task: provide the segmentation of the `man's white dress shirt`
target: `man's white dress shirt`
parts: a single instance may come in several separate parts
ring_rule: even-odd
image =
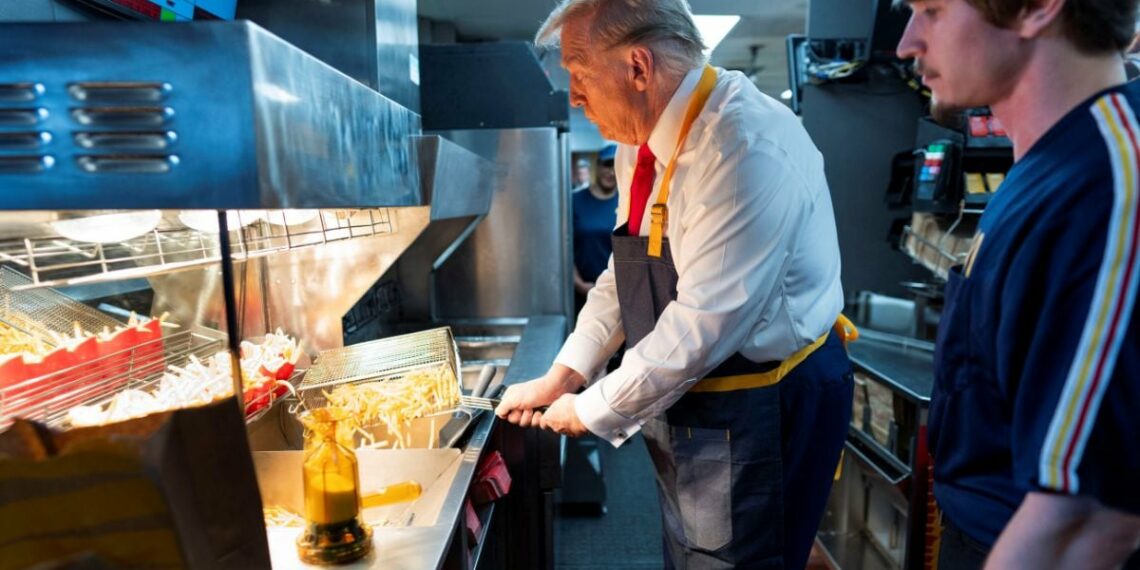
[[[798,119],[786,106],[763,94],[740,72],[718,69],[716,86],[682,146],[667,203],[669,212],[666,235],[679,277],[676,300],[668,305],[650,334],[626,352],[620,368],[592,382],[576,401],[576,413],[588,430],[617,446],[636,433],[644,422],[665,411],[698,380],[736,352],[755,362],[781,361],[826,333],[843,307],[838,240],[822,157]],[[608,269],[601,274],[556,361],[594,380],[624,339],[611,256]],[[695,69],[687,74],[652,131],[647,144],[657,158],[655,184],[648,204],[656,203],[667,160],[672,156],[688,102],[703,69]],[[631,185],[638,147],[620,145],[614,162],[619,191],[618,227],[628,220]],[[649,235],[651,207],[645,207],[640,234]]]

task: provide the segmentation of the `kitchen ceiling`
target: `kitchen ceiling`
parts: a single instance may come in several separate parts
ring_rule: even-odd
[[[788,34],[805,33],[808,0],[689,0],[694,13],[712,15],[741,15],[741,20],[712,54],[712,63],[725,68],[741,70],[750,75],[762,91],[776,98],[788,86],[786,64],[785,39]],[[419,16],[438,22],[451,22],[461,38],[478,39],[531,40],[541,23],[556,4],[557,0],[418,0]]]

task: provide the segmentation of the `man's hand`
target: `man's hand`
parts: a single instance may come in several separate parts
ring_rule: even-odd
[[[555,364],[543,377],[523,383],[509,386],[495,412],[499,417],[522,427],[540,427],[534,409],[552,404],[561,396],[575,391],[585,383],[585,377],[564,365]]]
[[[535,412],[534,417],[540,427],[562,434],[574,437],[585,435],[588,431],[577,415],[575,407],[576,394],[565,394],[560,397],[544,412]]]
[[[986,563],[986,569],[1054,569],[1073,568],[1109,570],[1119,568],[1136,549],[1140,539],[1140,516],[1108,508],[1091,497],[1030,492],[999,537]]]

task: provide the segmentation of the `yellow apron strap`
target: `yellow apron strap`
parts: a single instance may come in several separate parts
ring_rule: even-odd
[[[845,349],[848,343],[855,341],[859,338],[859,331],[855,326],[846,316],[841,313],[838,316],[833,328],[843,343]]]
[[[761,373],[705,378],[698,382],[691,388],[689,392],[723,392],[764,387],[777,384],[799,364],[809,356],[824,343],[833,330],[843,342],[845,348],[847,342],[853,341],[858,338],[858,331],[851,321],[840,313],[832,328],[807,346],[801,349],[780,363],[777,368]]]
[[[712,66],[706,65],[696,89],[689,102],[676,145],[674,152],[667,165],[662,181],[658,199],[651,209],[651,221],[647,254],[652,257],[660,257],[661,253],[664,233],[668,220],[668,209],[666,205],[669,193],[672,176],[676,166],[676,161],[693,123],[703,108],[716,83],[717,75]]]

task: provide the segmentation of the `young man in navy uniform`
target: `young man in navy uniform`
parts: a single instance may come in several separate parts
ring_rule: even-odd
[[[1127,84],[1121,54],[1132,38],[1137,0],[908,0],[913,13],[897,54],[912,59],[933,94],[934,109],[989,106],[1012,138],[1015,164],[984,212],[968,259],[950,273],[938,336],[929,436],[934,460],[935,493],[943,513],[944,530],[939,568],[1119,568],[1140,540],[1140,328],[1135,305],[1140,266],[1140,83]]]

